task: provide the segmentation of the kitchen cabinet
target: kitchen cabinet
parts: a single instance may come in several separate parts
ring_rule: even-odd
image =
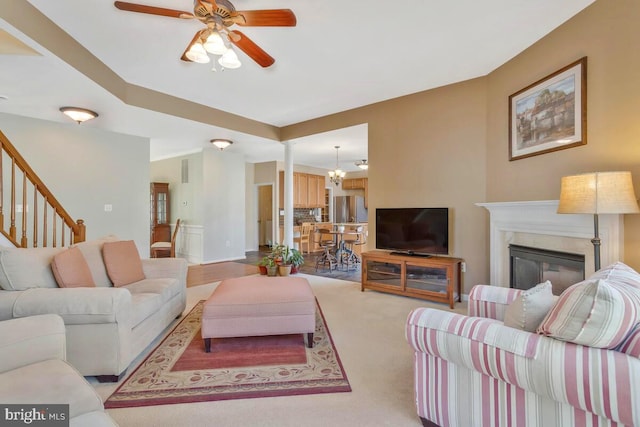
[[[365,189],[366,187],[366,183],[368,180],[368,178],[350,178],[348,179],[344,179],[342,182],[342,189],[346,190],[347,189]]]
[[[325,207],[325,177],[322,175],[309,175],[309,193],[308,195],[309,207],[314,208],[321,208]]]
[[[364,205],[368,210],[368,178],[366,178],[364,184]]]
[[[169,183],[152,182],[150,185],[150,223],[151,227],[150,234],[150,244],[160,241],[171,241],[171,236],[169,204]]]
[[[324,197],[324,176],[303,173],[293,172],[293,208],[314,208],[323,207],[325,202]],[[279,205],[280,209],[284,209],[284,172],[280,170],[279,177]]]
[[[307,174],[298,173],[294,173],[294,207],[299,208],[305,208],[310,207],[309,204],[308,197],[309,191],[308,186],[309,180]]]

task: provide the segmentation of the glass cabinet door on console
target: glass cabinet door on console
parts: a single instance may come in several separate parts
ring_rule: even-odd
[[[401,289],[402,287],[402,280],[401,276],[402,272],[402,264],[400,263],[378,261],[369,259],[370,260],[366,260],[365,267],[363,272],[366,276],[366,280],[369,282],[373,282],[381,286],[386,286]]]
[[[446,295],[449,281],[449,273],[447,267],[440,267],[413,265],[407,262],[406,267],[406,287],[413,290],[434,292]]]
[[[151,244],[160,241],[164,241],[166,242],[171,240],[169,201],[169,183],[164,183],[152,182],[150,189],[150,212],[151,216],[150,221],[151,226],[150,241]]]

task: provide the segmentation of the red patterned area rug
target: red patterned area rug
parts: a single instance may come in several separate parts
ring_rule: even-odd
[[[236,399],[341,392],[352,391],[319,306],[316,311],[316,328],[313,348],[306,348],[303,334],[275,336],[219,339],[212,340],[211,353],[205,353],[200,330],[200,323],[203,301],[200,301],[116,390],[103,405],[107,408],[119,408]]]

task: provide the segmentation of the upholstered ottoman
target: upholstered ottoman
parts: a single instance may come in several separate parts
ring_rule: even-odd
[[[212,338],[278,335],[306,333],[308,347],[313,347],[313,334],[315,330],[315,313],[316,307],[315,298],[307,279],[298,277],[281,277],[250,276],[223,280],[204,304],[202,315],[202,325],[201,330],[206,352],[210,352]]]

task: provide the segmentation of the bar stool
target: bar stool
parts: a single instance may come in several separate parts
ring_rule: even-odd
[[[361,263],[360,259],[354,250],[354,246],[358,245],[359,246],[366,244],[366,237],[362,226],[357,226],[355,229],[356,235],[354,239],[344,236],[343,240],[343,244],[345,249],[343,253],[342,260],[342,264],[346,266],[348,272],[350,265],[353,265],[355,269]]]
[[[336,248],[336,244],[330,230],[324,229],[317,229],[315,234],[319,235],[316,242],[323,250],[322,254],[316,258],[316,272],[320,265],[329,265],[330,273],[335,267],[337,270],[338,261],[334,254],[330,251]]]

